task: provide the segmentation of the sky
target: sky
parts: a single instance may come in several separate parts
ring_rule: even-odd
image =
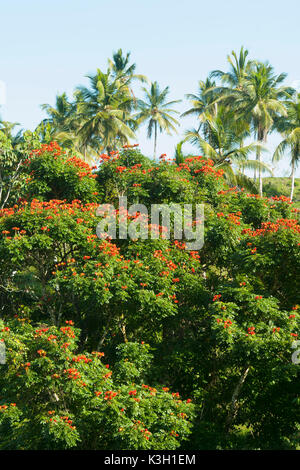
[[[276,73],[287,72],[286,84],[300,88],[299,26],[300,0],[252,0],[248,2],[237,0],[215,0],[211,2],[199,0],[153,0],[149,1],[141,0],[52,0],[48,2],[40,0],[0,0],[0,105],[1,119],[20,123],[23,128],[34,130],[37,124],[46,116],[39,106],[44,103],[54,104],[56,94],[66,91],[70,97],[78,84],[88,85],[87,75],[95,72],[97,68],[106,70],[107,60],[119,47],[125,52],[131,52],[131,60],[137,64],[137,72],[145,75],[152,81],[157,81],[161,88],[170,87],[169,100],[183,99],[176,109],[181,113],[188,109],[189,104],[184,94],[197,92],[198,80],[205,80],[210,71],[216,69],[227,70],[227,56],[233,50],[238,51],[242,45],[249,50],[249,58],[271,62]],[[175,147],[186,129],[196,126],[196,120],[189,118],[183,118],[177,135],[169,136],[162,134],[158,136],[158,155],[165,152],[169,157],[173,156]],[[141,151],[150,157],[153,152],[153,142],[147,138],[145,127],[137,135]],[[289,176],[290,172],[288,156],[274,170],[275,176]],[[265,161],[270,161],[272,153],[280,141],[280,136],[274,134],[269,137],[270,154],[266,154]],[[144,97],[137,83],[134,90],[138,97]],[[300,178],[300,167],[296,174]],[[191,148],[183,147],[184,152]]]

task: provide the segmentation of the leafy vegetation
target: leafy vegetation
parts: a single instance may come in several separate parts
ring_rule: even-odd
[[[200,146],[202,155],[186,155],[183,150],[184,142],[177,143],[174,158],[149,159],[130,141],[141,121],[147,121],[151,132],[175,130],[173,102],[167,102],[168,87],[161,92],[156,81],[150,85],[147,103],[135,98],[132,89],[132,80],[147,82],[146,77],[135,74],[135,64],[130,65],[129,54],[115,53],[106,73],[99,70],[90,77],[90,88],[77,88],[72,102],[65,94],[58,96],[55,108],[45,106],[48,117],[35,131],[12,135],[13,127],[4,122],[0,134],[1,189],[0,228],[0,341],[6,352],[6,362],[0,365],[0,449],[122,449],[186,450],[205,449],[296,449],[300,446],[299,407],[299,364],[294,360],[299,332],[299,282],[300,240],[299,209],[291,200],[287,180],[264,179],[265,194],[260,194],[256,182],[244,174],[247,167],[259,172],[260,190],[262,179],[261,143],[276,126],[283,134],[283,143],[273,158],[279,158],[283,146],[290,147],[292,168],[296,167],[294,106],[295,94],[281,85],[283,76],[275,76],[270,66],[247,60],[247,51],[229,58],[231,72],[214,71],[209,79],[199,83],[198,95],[189,96],[191,106],[187,113],[198,118],[198,126],[185,137]],[[152,204],[176,204],[181,208],[191,203],[204,205],[204,246],[198,250],[187,249],[188,235],[178,239],[172,227],[168,238],[164,221],[155,224],[133,204],[143,204],[150,215]],[[98,238],[96,228],[101,219],[97,209],[107,203],[113,207],[117,234],[124,221],[132,237]],[[128,208],[118,206],[120,196],[127,196]],[[299,183],[296,178],[293,198],[299,199]],[[255,134],[257,142],[244,143]],[[248,158],[254,148],[257,159]],[[203,221],[194,219],[193,228]],[[143,232],[148,238],[138,237]]]
[[[289,197],[291,193],[292,186],[291,182],[291,178],[285,177],[274,177],[268,178],[263,178],[264,184],[264,191],[267,196],[278,196],[283,195]],[[300,179],[295,177],[294,184],[294,190],[293,199],[295,206],[299,208],[300,200]]]

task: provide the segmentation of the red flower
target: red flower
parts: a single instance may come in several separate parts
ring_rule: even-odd
[[[220,299],[221,298],[221,294],[216,294],[213,298],[213,302]]]
[[[255,335],[255,330],[254,332],[255,328],[256,327],[251,326],[253,327],[249,327],[248,330],[248,334],[253,335]]]

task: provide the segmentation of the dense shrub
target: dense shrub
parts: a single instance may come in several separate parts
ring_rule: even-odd
[[[147,159],[135,147],[101,156],[95,172],[68,156],[55,143],[34,151],[23,171],[33,173],[27,188],[27,197],[0,212],[0,303],[3,322],[1,337],[7,346],[8,361],[1,379],[1,420],[0,435],[3,448],[38,448],[173,449],[177,447],[195,449],[212,448],[296,448],[299,443],[299,366],[292,358],[299,332],[298,294],[299,290],[299,235],[298,212],[286,197],[262,198],[238,187],[230,188],[225,184],[222,173],[203,157],[190,157],[178,164],[162,157],[159,164]],[[119,196],[127,196],[128,204],[141,203],[150,209],[150,203],[203,203],[205,208],[204,245],[201,250],[187,250],[186,239],[176,240],[172,231],[170,239],[132,239],[101,240],[95,235],[99,219],[95,212],[100,203],[115,204],[117,229],[122,215],[117,205]],[[113,372],[112,376],[94,352],[103,351]],[[139,214],[125,213],[127,224],[138,221]],[[73,381],[65,371],[72,370],[74,361],[79,375]],[[147,234],[151,227],[150,220],[144,219]],[[157,233],[165,234],[165,228],[158,224]],[[64,341],[66,327],[72,337]],[[168,394],[167,387],[182,396]],[[75,322],[75,329],[66,322]]]

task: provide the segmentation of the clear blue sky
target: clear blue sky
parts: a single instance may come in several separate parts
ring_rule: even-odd
[[[162,0],[113,0],[52,0],[48,2],[40,0],[2,0],[0,14],[0,80],[6,84],[6,103],[0,110],[3,119],[21,123],[22,127],[33,129],[44,116],[40,108],[41,103],[54,104],[56,94],[65,91],[70,95],[78,84],[87,84],[86,74],[93,72],[98,67],[106,69],[107,59],[120,47],[125,51],[131,51],[131,58],[137,65],[137,72],[147,75],[152,81],[157,80],[162,87],[170,86],[170,99],[183,99],[185,94],[196,91],[198,79],[204,79],[212,69],[227,69],[226,57],[234,48],[237,52],[242,44],[249,49],[251,58],[269,61],[278,73],[288,72],[287,84],[300,83],[299,30],[300,0],[253,0],[249,1],[231,0],[216,0],[212,2],[197,0],[176,1]],[[161,135],[158,144],[158,152],[172,156],[178,136],[169,137]],[[153,144],[146,139],[145,131],[141,130],[138,135],[141,151],[151,156]],[[288,159],[280,164],[276,174],[289,175]],[[196,123],[186,118],[182,123],[179,134]],[[270,137],[271,150],[281,140],[275,135]],[[180,113],[186,109],[189,103],[185,101],[178,106]]]

